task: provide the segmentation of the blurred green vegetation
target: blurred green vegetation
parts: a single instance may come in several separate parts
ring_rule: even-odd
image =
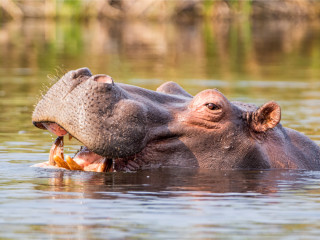
[[[274,1],[264,0],[169,0],[103,0],[45,0],[41,1],[37,0],[4,0],[0,2],[0,19],[11,18],[17,19],[24,18],[69,18],[78,19],[101,18],[117,19],[132,18],[146,19],[169,20],[193,20],[198,18],[213,19],[228,19],[237,17],[270,18],[268,19],[291,18],[314,19],[320,17],[320,2],[311,0],[278,0]]]
[[[72,20],[58,22],[54,21],[39,21],[35,18],[21,22],[10,22],[3,24],[0,30],[0,64],[5,71],[12,69],[26,69],[51,71],[57,67],[65,66],[67,69],[88,66],[98,71],[108,70],[122,78],[128,78],[133,73],[142,75],[138,77],[155,78],[215,78],[227,80],[246,79],[271,79],[278,80],[301,79],[320,79],[320,57],[320,24],[316,22],[292,21],[252,21],[248,20],[234,21],[222,21],[218,22],[204,21],[186,24],[132,21],[99,21],[93,20],[80,24]]]

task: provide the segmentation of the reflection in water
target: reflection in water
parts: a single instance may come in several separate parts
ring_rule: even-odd
[[[225,196],[218,194],[229,193],[233,194],[244,193],[251,193],[255,196],[262,194],[270,194],[277,193],[284,183],[288,184],[292,190],[301,188],[300,185],[290,184],[290,182],[298,183],[301,176],[298,171],[277,170],[267,171],[244,171],[239,170],[225,171],[216,171],[201,169],[187,169],[189,168],[175,169],[164,168],[162,169],[140,171],[135,173],[112,173],[108,174],[86,173],[76,173],[65,171],[54,171],[49,179],[47,184],[43,184],[43,182],[34,188],[37,190],[57,192],[61,193],[61,199],[69,196],[62,193],[67,192],[83,193],[82,198],[99,199],[109,198],[113,199],[117,197],[117,192],[123,193],[132,192],[141,192],[148,193],[158,197],[183,196],[187,195],[194,196],[212,196],[210,197]],[[70,198],[74,198],[74,195],[69,195]],[[54,196],[59,199],[59,194]],[[120,193],[118,197],[123,197]]]

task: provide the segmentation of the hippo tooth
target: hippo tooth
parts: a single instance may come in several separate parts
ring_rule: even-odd
[[[66,155],[66,161],[68,165],[71,170],[78,170],[83,171],[83,168],[74,161],[70,156]]]
[[[54,156],[54,160],[58,167],[64,168],[70,170],[70,167],[69,166],[60,156],[56,155]]]
[[[58,136],[60,137],[57,137],[52,146],[50,150],[49,159],[49,165],[55,166],[56,164],[55,160],[54,159],[55,156],[60,156],[63,160],[64,158],[63,153],[63,149],[64,143],[63,136]]]

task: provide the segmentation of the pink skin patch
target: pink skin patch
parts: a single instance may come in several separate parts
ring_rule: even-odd
[[[52,133],[58,136],[63,136],[67,134],[68,132],[58,125],[59,124],[53,123],[42,123],[43,126]]]
[[[85,147],[84,147],[74,156],[73,160],[85,170],[83,171],[97,171],[97,170],[101,165],[105,163],[105,157],[99,156],[101,155],[96,154]]]

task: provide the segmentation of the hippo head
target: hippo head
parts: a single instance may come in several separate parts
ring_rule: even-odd
[[[266,154],[263,144],[266,138],[271,138],[280,120],[280,107],[274,102],[269,102],[259,108],[253,105],[236,102],[230,102],[222,93],[215,89],[204,90],[193,97],[175,83],[171,82],[165,83],[155,91],[120,83],[114,83],[113,79],[106,75],[92,75],[89,69],[83,68],[66,73],[61,79],[50,88],[37,105],[33,113],[32,119],[35,126],[42,129],[46,129],[59,136],[51,151],[49,165],[57,164],[52,159],[53,155],[61,151],[62,136],[68,134],[80,141],[84,145],[73,159],[83,170],[102,171],[109,170],[111,161],[115,170],[135,170],[144,168],[177,166],[184,167],[201,167],[219,169],[248,168],[270,168],[270,162]]]

